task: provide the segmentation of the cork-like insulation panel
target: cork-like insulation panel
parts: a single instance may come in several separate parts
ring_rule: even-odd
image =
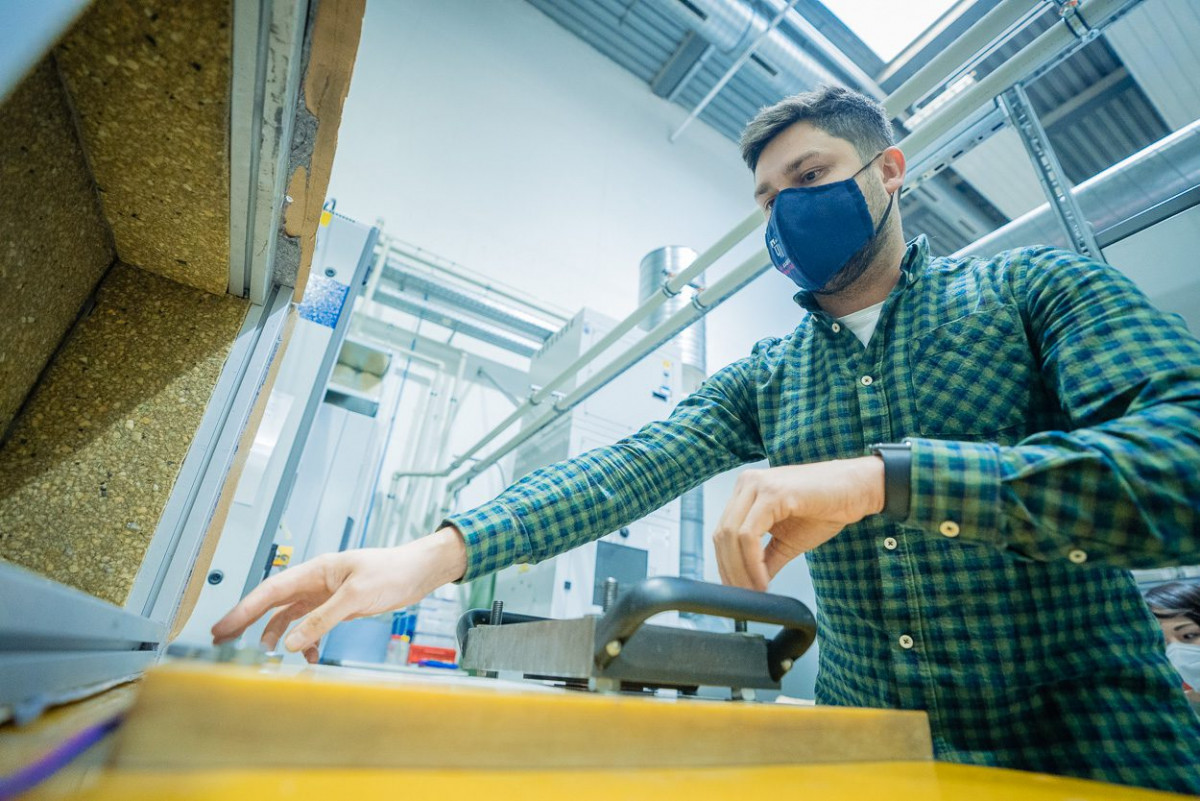
[[[94,189],[54,65],[48,58],[19,85],[0,109],[0,245],[0,437],[6,431],[35,382],[114,257],[110,235],[100,215]]]
[[[228,115],[231,72],[231,0],[97,0],[55,50],[62,77],[74,103],[81,137],[121,261],[216,294],[228,291],[229,245]]]
[[[0,453],[0,557],[120,605],[125,601],[229,351],[249,307],[246,300],[207,293],[118,263],[101,284],[94,309],[76,328],[33,393]]]

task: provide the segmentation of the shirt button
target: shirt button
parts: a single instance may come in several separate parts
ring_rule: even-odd
[[[899,637],[899,643],[902,648],[907,649],[911,649],[914,645],[914,641],[912,637],[906,634]]]
[[[959,526],[955,521],[948,520],[941,523],[939,527],[940,533],[947,537],[953,538],[958,536],[960,532]]]
[[[883,542],[885,548],[889,550],[893,550],[897,548],[898,544],[896,539],[892,537],[886,537]]]
[[[861,377],[860,381],[863,386],[870,386],[873,382],[873,378],[869,375],[865,375]]]
[[[835,322],[831,326],[831,330],[835,333],[839,333],[841,329],[840,324]]]
[[[1076,564],[1082,564],[1088,559],[1087,555],[1085,551],[1078,549],[1074,549],[1069,552],[1068,557],[1070,561]]]

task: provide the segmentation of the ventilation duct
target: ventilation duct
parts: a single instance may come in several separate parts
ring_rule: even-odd
[[[704,541],[703,486],[700,485],[681,496],[680,533],[680,577],[704,580]],[[658,294],[665,283],[691,265],[698,256],[691,248],[680,246],[669,246],[654,250],[645,256],[640,263],[639,304]],[[705,318],[701,317],[672,340],[680,344],[682,369],[682,391],[688,394],[694,392],[706,377],[706,331]],[[702,278],[698,278],[660,306],[640,325],[649,331],[664,322],[673,314],[691,303],[693,297],[704,288]]]
[[[769,17],[761,15],[753,8],[738,0],[654,0],[655,4],[671,18],[693,31],[723,53],[739,54],[752,44],[769,25]],[[785,91],[814,88],[820,84],[840,85],[844,83],[782,31],[775,29],[760,44],[751,58],[767,81],[781,85]]]

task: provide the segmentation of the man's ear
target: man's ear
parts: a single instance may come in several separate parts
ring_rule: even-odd
[[[885,190],[890,194],[898,191],[904,180],[906,173],[906,158],[900,149],[893,146],[884,150],[880,159],[880,164]]]

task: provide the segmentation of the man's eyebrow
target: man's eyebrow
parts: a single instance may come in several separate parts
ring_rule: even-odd
[[[783,175],[787,176],[798,170],[803,164],[807,160],[821,153],[820,149],[812,149],[802,154],[787,164],[783,171]],[[755,188],[754,197],[759,197],[770,190],[766,183],[761,183]]]
[[[1190,622],[1177,624],[1172,628],[1173,631],[1177,631],[1182,628],[1184,628],[1190,625],[1198,625],[1193,622],[1189,621]]]

